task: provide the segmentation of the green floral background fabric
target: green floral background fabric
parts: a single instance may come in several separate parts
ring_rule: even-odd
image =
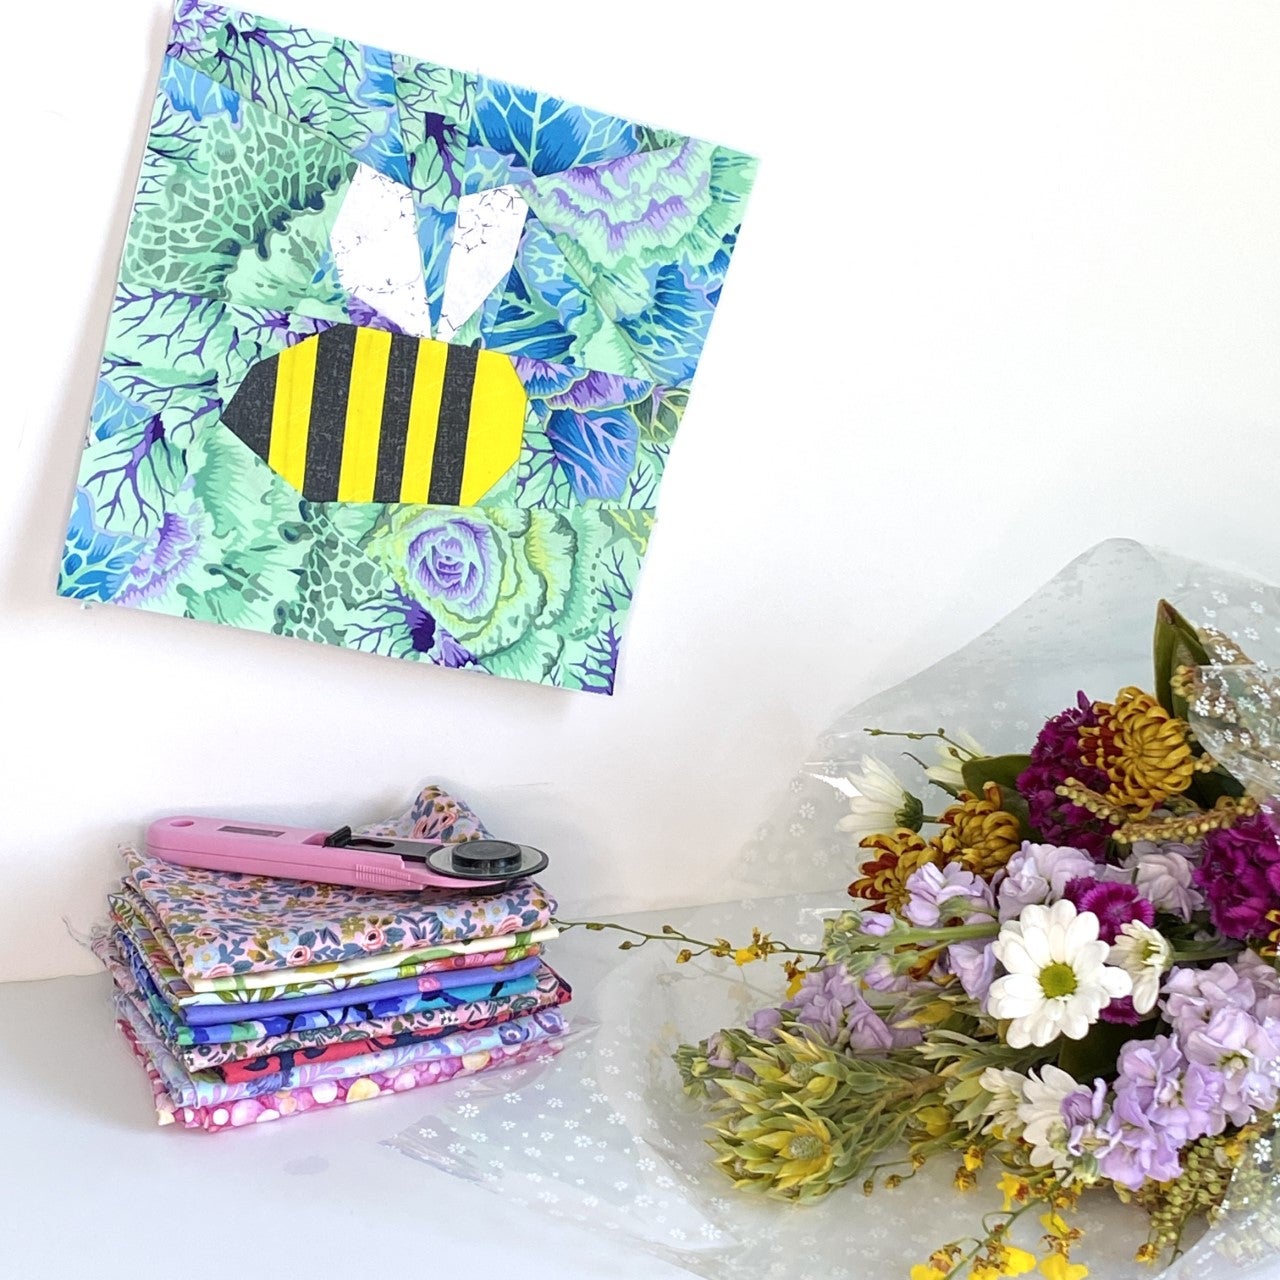
[[[179,0],[154,105],[57,587],[75,600],[108,602],[424,662],[602,693],[613,691],[621,636],[652,527],[660,481],[738,235],[755,162],[732,150],[569,104],[559,98],[214,5]],[[411,247],[413,281],[395,286],[419,299],[422,335],[507,353],[529,395],[519,461],[474,507],[307,501],[221,424],[222,411],[253,365],[336,323],[405,331],[407,322],[345,246],[367,238],[370,216],[379,235]],[[454,251],[468,212],[501,195],[515,251],[497,262],[489,291],[457,327],[441,319]]]

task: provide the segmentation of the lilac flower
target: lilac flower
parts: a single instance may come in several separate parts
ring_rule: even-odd
[[[1082,849],[1024,842],[1020,850],[1012,856],[996,886],[1000,921],[1016,920],[1025,906],[1047,904],[1062,898],[1069,880],[1094,874],[1098,866]]]
[[[1280,838],[1268,814],[1261,812],[1239,819],[1234,827],[1209,832],[1204,838],[1201,866],[1194,873],[1195,884],[1204,891],[1213,924],[1228,937],[1241,940],[1266,938],[1273,926],[1267,921],[1269,913],[1280,910]]]
[[[737,1059],[723,1031],[717,1031],[708,1038],[706,1046],[706,1058],[709,1065],[721,1070],[731,1070],[735,1076],[745,1079],[754,1079],[754,1072],[748,1066]]]
[[[805,975],[795,996],[786,1001],[782,1007],[794,1011],[797,1021],[819,1033],[820,1038],[829,1044],[837,1043],[847,1010],[858,1003],[864,1004],[856,985],[844,965],[834,964],[811,970]]]
[[[1147,1178],[1165,1182],[1176,1178],[1182,1171],[1179,1155],[1180,1145],[1169,1132],[1153,1125],[1135,1096],[1116,1097],[1111,1114],[1099,1132],[1105,1144],[1097,1162],[1102,1175],[1132,1190],[1138,1190]]]
[[[749,1031],[758,1038],[767,1041],[777,1041],[776,1032],[782,1022],[782,1013],[777,1007],[768,1007],[757,1010],[748,1017],[746,1024]]]
[[[1157,911],[1175,915],[1188,922],[1194,913],[1204,906],[1204,897],[1194,886],[1194,850],[1186,844],[1172,842],[1161,845],[1148,841],[1136,841],[1123,865],[1134,872],[1134,883],[1139,892],[1153,904]]]
[[[1129,1041],[1120,1050],[1115,1090],[1118,1099],[1131,1099],[1138,1110],[1146,1115],[1152,1127],[1164,1131],[1179,1146],[1214,1131],[1222,1093],[1221,1080],[1197,1063],[1188,1063],[1175,1040],[1163,1035],[1149,1040]]]
[[[1250,1014],[1238,1007],[1226,1007],[1216,1011],[1207,1023],[1190,1032],[1183,1043],[1189,1060],[1220,1072],[1223,1080],[1222,1111],[1235,1125],[1247,1124],[1259,1115],[1274,1110],[1280,1090],[1280,1037],[1269,1032]]]
[[[972,941],[953,944],[947,949],[946,960],[948,968],[959,978],[962,987],[969,997],[985,1005],[988,993],[995,976],[995,956],[991,941],[986,942]]]
[[[1087,1157],[1091,1152],[1106,1105],[1107,1085],[1103,1080],[1097,1078],[1092,1089],[1082,1086],[1062,1099],[1061,1111],[1067,1130],[1064,1146],[1067,1153],[1079,1159]]]
[[[1048,721],[1040,732],[1031,754],[1031,766],[1017,778],[1018,790],[1027,801],[1032,825],[1048,840],[1058,844],[1077,846],[1101,859],[1105,852],[1109,834],[1104,824],[1089,812],[1057,795],[1056,787],[1073,778],[1086,787],[1105,793],[1110,783],[1100,768],[1082,762],[1079,743],[1079,728],[1096,725],[1096,717],[1091,703],[1083,692],[1078,692],[1076,708],[1069,708]]]
[[[1252,1012],[1257,1002],[1257,991],[1249,978],[1236,967],[1224,962],[1218,962],[1205,969],[1175,968],[1165,982],[1163,1008],[1166,1019],[1184,1042],[1191,1032],[1211,1021],[1215,1013],[1228,1007]]]
[[[990,887],[985,881],[957,863],[949,863],[943,867],[927,864],[913,872],[906,882],[908,897],[901,914],[911,923],[919,927],[931,928],[957,917],[978,919],[994,917],[994,903]]]
[[[1099,937],[1110,944],[1115,942],[1123,925],[1136,920],[1149,926],[1154,923],[1155,910],[1152,904],[1141,896],[1135,886],[1125,883],[1101,881],[1091,875],[1073,879],[1066,884],[1063,896],[1074,903],[1079,911],[1093,913],[1099,920]]]
[[[1235,959],[1234,964],[1237,973],[1253,987],[1255,994],[1255,1002],[1252,1010],[1255,1017],[1270,1030],[1280,1029],[1280,973],[1269,963],[1253,951],[1247,950]]]

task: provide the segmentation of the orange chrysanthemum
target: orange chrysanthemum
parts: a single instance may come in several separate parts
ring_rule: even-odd
[[[907,900],[906,882],[912,873],[920,867],[940,860],[937,849],[925,842],[917,833],[905,828],[900,828],[892,832],[869,836],[861,841],[861,847],[878,852],[878,857],[862,866],[862,876],[849,886],[849,896],[866,899],[876,910],[899,912]]]
[[[1144,818],[1171,796],[1183,793],[1193,780],[1195,766],[1188,725],[1164,709],[1151,695],[1131,686],[1120,691],[1114,704],[1094,703],[1097,726],[1081,728],[1079,738],[1082,760],[1106,772],[1110,785],[1105,799],[1134,809],[1134,817]]]

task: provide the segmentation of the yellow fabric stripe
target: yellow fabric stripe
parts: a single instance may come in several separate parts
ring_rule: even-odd
[[[460,505],[474,505],[518,461],[528,398],[510,359],[499,352],[481,351],[478,358],[469,417],[468,436],[460,498]]]
[[[274,397],[268,462],[270,467],[301,492],[304,483],[307,443],[318,346],[318,339],[313,337],[287,348],[279,354]]]
[[[377,468],[381,424],[392,335],[383,329],[359,328],[356,334],[347,405],[341,466],[339,474],[338,502],[369,502],[373,500]]]
[[[416,362],[407,433],[400,500],[405,503],[426,504],[428,497],[448,345],[441,342],[428,340],[419,344]]]

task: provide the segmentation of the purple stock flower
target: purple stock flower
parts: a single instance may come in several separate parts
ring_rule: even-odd
[[[1107,1085],[1103,1080],[1097,1079],[1092,1089],[1083,1085],[1062,1099],[1060,1110],[1068,1132],[1063,1146],[1069,1154],[1077,1158],[1086,1157],[1095,1143],[1098,1127],[1106,1107]]]
[[[1158,911],[1177,916],[1185,922],[1204,905],[1203,895],[1193,886],[1196,852],[1190,845],[1178,842],[1168,842],[1162,845],[1149,841],[1135,841],[1123,865],[1134,874],[1134,882],[1139,892],[1151,902]]]
[[[1092,705],[1083,692],[1078,692],[1076,707],[1067,709],[1044,724],[1031,753],[1031,764],[1017,779],[1018,792],[1027,800],[1032,825],[1051,843],[1080,847],[1101,860],[1105,852],[1109,836],[1107,825],[1089,812],[1057,795],[1056,787],[1072,779],[1093,790],[1105,792],[1109,785],[1106,773],[1082,761],[1079,743],[1079,729],[1097,724]]]
[[[947,951],[947,966],[959,979],[962,987],[969,997],[985,1005],[988,993],[995,976],[995,957],[991,942],[969,941],[952,944]]]
[[[1177,1177],[1182,1171],[1179,1155],[1180,1144],[1166,1131],[1153,1125],[1134,1096],[1117,1097],[1110,1116],[1099,1132],[1106,1143],[1099,1157],[1099,1170],[1104,1176],[1136,1192],[1149,1177],[1158,1181],[1168,1181]]]
[[[768,1007],[756,1011],[749,1016],[746,1024],[749,1031],[760,1039],[768,1041],[776,1041],[776,1032],[782,1021],[782,1013],[777,1007]]]
[[[1280,1035],[1272,1034],[1249,1013],[1237,1006],[1218,1009],[1206,1024],[1197,1027],[1185,1038],[1184,1047],[1189,1059],[1221,1074],[1223,1085],[1221,1107],[1227,1118],[1237,1125],[1247,1124],[1261,1114],[1275,1110],[1280,1079]]]
[[[990,886],[983,880],[957,863],[949,863],[942,867],[928,863],[911,874],[905,885],[908,897],[901,913],[910,923],[919,927],[932,928],[956,918],[993,918],[994,904]]]
[[[1115,1085],[1117,1099],[1130,1098],[1138,1110],[1146,1116],[1152,1128],[1164,1131],[1179,1146],[1214,1131],[1222,1091],[1220,1078],[1217,1082],[1201,1065],[1188,1063],[1174,1038],[1161,1035],[1149,1040],[1130,1041],[1121,1048]]]
[[[744,1063],[738,1061],[723,1031],[717,1031],[707,1039],[706,1056],[709,1065],[721,1070],[731,1070],[735,1076],[745,1079],[754,1079],[754,1072]]]
[[[1213,924],[1228,937],[1241,940],[1265,938],[1274,926],[1268,922],[1268,913],[1280,911],[1280,839],[1269,816],[1262,812],[1242,818],[1233,827],[1209,832],[1204,838],[1201,866],[1194,873],[1195,884],[1204,891]]]
[[[847,1045],[855,1051],[880,1052],[918,1042],[921,1037],[918,1031],[890,1026],[863,996],[857,984],[842,964],[821,966],[806,973],[796,994],[777,1008],[760,1009],[748,1019],[747,1028],[762,1039],[775,1040],[787,1013],[826,1044]]]
[[[1134,886],[1123,882],[1101,881],[1091,875],[1070,880],[1065,887],[1063,896],[1074,903],[1080,912],[1090,912],[1099,918],[1099,938],[1110,944],[1115,942],[1123,925],[1136,920],[1148,926],[1154,924],[1155,912],[1153,905],[1139,894]]]
[[[1258,999],[1258,993],[1251,979],[1237,967],[1225,962],[1216,962],[1207,969],[1175,968],[1165,981],[1162,1005],[1165,1017],[1183,1041],[1197,1028],[1210,1022],[1215,1014],[1222,1009],[1233,1008],[1253,1012]]]
[[[806,972],[797,993],[781,1007],[795,1011],[796,1020],[817,1032],[824,1041],[830,1044],[836,1043],[847,1011],[858,1003],[865,1003],[860,996],[856,985],[842,964],[833,964]]]
[[[1048,904],[1061,898],[1072,879],[1093,875],[1098,866],[1088,854],[1077,848],[1024,842],[1020,850],[1011,857],[997,885],[997,898],[1001,922],[1016,919],[1025,906]]]

